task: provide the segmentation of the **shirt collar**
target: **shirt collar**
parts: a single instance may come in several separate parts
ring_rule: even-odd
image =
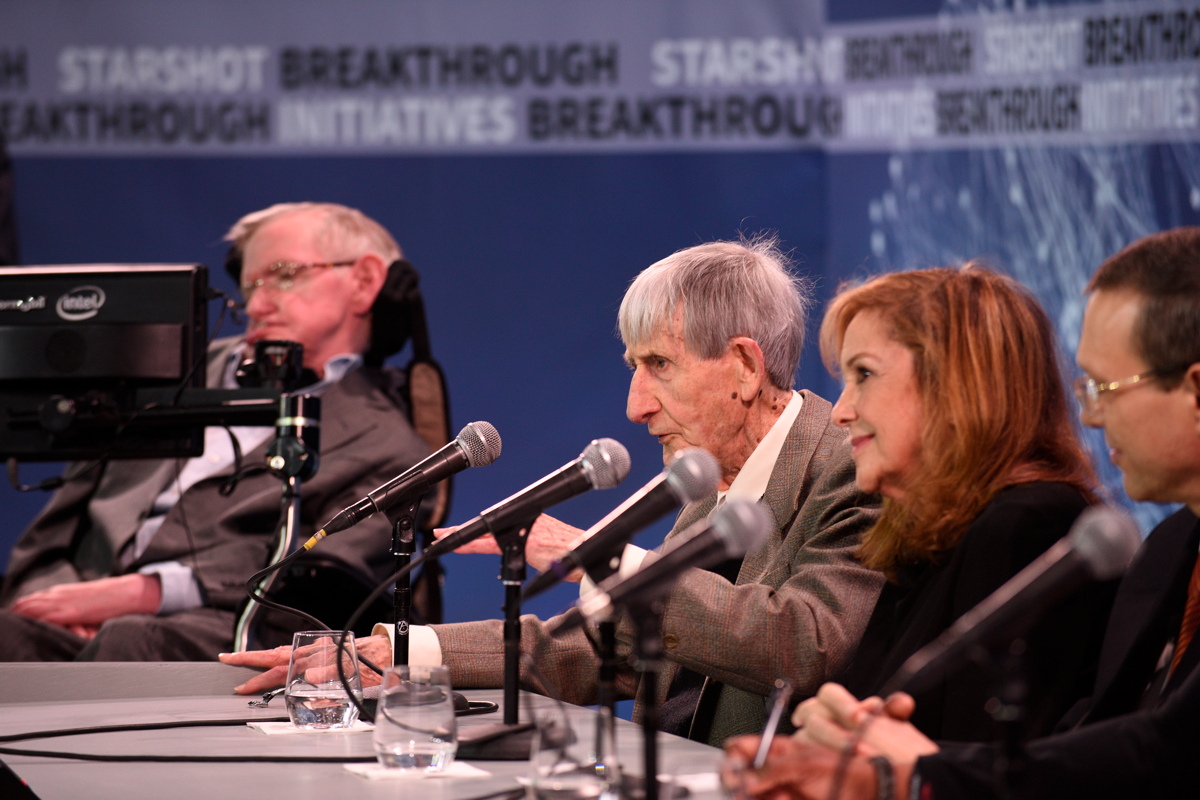
[[[359,354],[340,354],[333,357],[326,362],[324,369],[324,377],[316,383],[297,391],[296,393],[318,395],[322,393],[330,386],[341,380],[348,372],[361,366],[364,358]]]
[[[756,502],[763,497],[773,471],[786,439],[802,408],[803,398],[799,393],[793,390],[790,398],[782,413],[750,455],[726,492],[718,492],[718,503],[727,498],[747,500]]]

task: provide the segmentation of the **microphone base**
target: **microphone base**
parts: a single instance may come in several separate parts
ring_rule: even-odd
[[[459,731],[456,758],[467,760],[530,760],[534,741],[538,733],[535,724],[531,722],[512,725],[501,723],[470,727]],[[573,730],[557,725],[543,726],[541,732],[542,747],[561,747],[574,741]]]
[[[619,789],[619,797],[623,800],[643,800],[645,796],[645,781],[641,775],[628,775],[622,774]],[[660,780],[659,791],[659,797],[682,798],[690,796],[690,790],[685,786],[676,784],[671,786],[669,791],[664,791],[664,785]]]

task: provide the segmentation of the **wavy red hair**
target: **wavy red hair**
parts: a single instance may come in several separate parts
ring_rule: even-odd
[[[961,268],[939,268],[887,274],[841,289],[827,310],[820,331],[821,353],[834,375],[846,329],[857,314],[868,312],[879,315],[895,340],[913,352],[915,371],[924,410],[920,456],[902,501],[885,498],[879,521],[865,536],[858,555],[866,565],[892,575],[902,565],[932,559],[955,546],[973,520],[1003,487],[1034,481],[1061,481],[1074,486],[1094,502],[1096,478],[1078,438],[1075,417],[1067,392],[1055,332],[1044,310],[1024,286],[973,262]]]

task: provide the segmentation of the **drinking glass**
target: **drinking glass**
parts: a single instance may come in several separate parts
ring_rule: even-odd
[[[352,727],[358,717],[358,709],[350,698],[347,689],[361,701],[362,689],[353,633],[341,631],[306,631],[295,633],[285,691],[286,706],[292,722],[299,727],[310,729],[332,729]],[[342,683],[338,673],[339,657],[346,677],[346,685]]]
[[[529,781],[533,796],[542,800],[615,800],[619,797],[620,773],[616,765],[613,722],[605,709],[597,714],[589,715],[587,721],[572,730],[564,713],[544,712],[536,718],[536,731],[531,748],[531,771]]]
[[[382,765],[389,768],[420,769],[429,772],[442,771],[453,761],[457,748],[456,719],[448,666],[397,665],[386,669],[381,684],[374,727],[374,743],[377,756]]]

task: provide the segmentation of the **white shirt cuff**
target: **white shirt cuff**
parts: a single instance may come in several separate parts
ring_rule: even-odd
[[[161,588],[161,601],[157,614],[161,616],[200,607],[204,604],[203,594],[191,568],[177,561],[149,564],[137,570],[140,574],[155,575],[159,577]]]
[[[616,574],[623,579],[627,578],[640,569],[642,563],[649,551],[636,545],[626,544],[622,552],[617,572]],[[598,585],[585,574],[580,582],[580,597],[583,598],[595,591]]]
[[[433,629],[427,626],[414,625],[409,628],[409,664],[420,666],[436,666],[442,664],[442,654],[439,641]],[[372,635],[383,635],[387,636],[392,646],[393,654],[395,650],[395,643],[394,639],[395,625],[390,623],[376,623],[372,630]]]

